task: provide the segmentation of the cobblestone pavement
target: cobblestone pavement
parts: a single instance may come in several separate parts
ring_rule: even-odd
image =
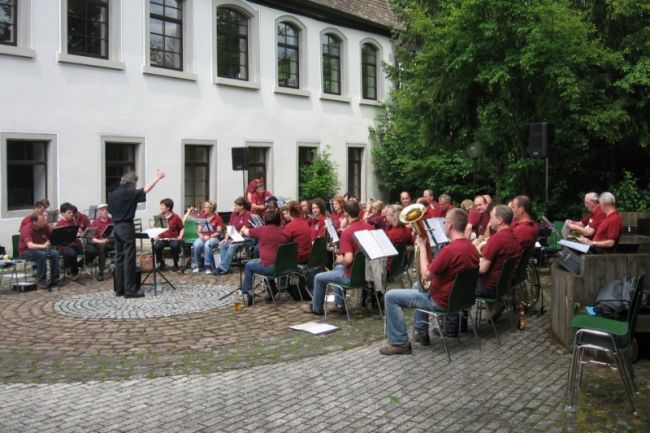
[[[516,331],[505,318],[499,322],[500,347],[486,324],[481,327],[481,350],[469,336],[450,344],[453,363],[449,364],[438,339],[429,347],[415,346],[413,355],[386,357],[378,354],[383,323],[370,315],[356,315],[350,327],[343,317],[328,317],[328,321],[341,327],[341,331],[319,337],[288,330],[286,326],[312,319],[299,312],[299,304],[291,301],[282,304],[278,312],[266,304],[235,313],[231,306],[170,317],[123,320],[72,317],[57,312],[56,303],[83,293],[102,293],[110,289],[111,281],[84,287],[68,285],[58,292],[0,293],[0,432],[209,432],[232,431],[271,432],[558,432],[566,429],[564,392],[570,356],[550,338],[547,316],[528,316],[526,331]],[[173,276],[175,284],[207,287],[215,281],[214,277]],[[237,286],[238,275],[219,280],[220,284]]]

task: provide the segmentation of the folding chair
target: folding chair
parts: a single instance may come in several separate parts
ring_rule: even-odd
[[[630,353],[634,345],[634,339],[633,335],[643,292],[641,288],[646,272],[642,272],[637,278],[626,321],[621,321],[585,314],[576,314],[570,322],[569,327],[578,329],[574,339],[574,349],[567,387],[568,400],[570,407],[575,404],[576,391],[580,386],[583,374],[583,366],[589,364],[612,366],[614,364],[620,375],[633,411],[636,415],[636,411],[632,397],[637,388]],[[584,357],[587,351],[605,354],[608,358],[607,362],[595,359],[585,360]]]
[[[507,309],[508,302],[507,298],[509,290],[511,286],[512,277],[519,258],[509,258],[504,262],[503,267],[500,273],[497,285],[495,292],[495,296],[476,296],[478,314],[475,315],[475,326],[480,322],[481,318],[482,309],[487,309],[488,305],[492,305],[500,301],[505,303]],[[498,335],[494,321],[490,314],[488,312],[488,318],[497,339],[497,341],[500,345],[500,339]]]
[[[22,258],[19,254],[19,248],[20,234],[17,235],[12,235],[12,247],[13,251],[12,256],[13,264],[13,268],[11,269],[9,286],[12,287],[14,283],[18,283],[21,278],[27,283],[32,278],[32,282],[36,282],[36,278],[33,275],[33,268],[36,263],[26,258]],[[22,266],[22,273],[18,272],[18,266]]]
[[[193,244],[198,238],[198,229],[196,221],[187,219],[184,224],[183,243],[181,250],[182,258],[185,262],[181,266],[181,272],[183,272],[187,267],[188,260],[185,252],[188,245],[190,253],[189,256],[189,263],[192,264],[193,254],[192,248]],[[198,263],[192,265],[198,266]]]
[[[354,289],[363,289],[365,286],[365,257],[362,252],[358,252],[354,255],[349,283],[328,283],[325,295],[325,305],[332,291],[335,301],[336,297],[340,297],[337,292],[336,288],[340,289],[342,293],[342,300],[346,313],[348,322],[351,326],[351,321],[346,298],[346,291]],[[380,311],[380,315],[383,317],[380,304],[376,292],[375,293],[376,300]],[[325,316],[325,320],[327,317],[327,308],[324,308]]]
[[[298,263],[298,273],[299,277],[304,283],[305,288],[311,297],[311,292],[309,288],[308,282],[311,276],[323,270],[326,266],[328,261],[329,255],[327,248],[327,237],[316,238],[312,246],[309,259],[307,263]],[[302,300],[302,293],[301,295],[300,294]]]
[[[390,268],[386,274],[384,285],[385,290],[388,291],[388,282],[394,282],[399,276],[400,287],[404,288],[403,279],[403,275],[406,267],[405,262],[407,258],[407,253],[406,249],[407,245],[402,243],[396,246],[396,250],[398,251],[398,255],[392,258],[392,260]]]
[[[277,310],[277,305],[271,281],[275,282],[275,287],[279,294],[281,290],[285,290],[288,284],[288,280],[283,287],[281,280],[286,279],[290,276],[298,273],[297,261],[297,244],[293,242],[285,244],[279,245],[274,266],[274,270],[271,275],[257,274],[253,274],[253,282],[256,277],[261,278],[267,291],[270,295],[275,308]],[[258,285],[254,285],[253,292]]]

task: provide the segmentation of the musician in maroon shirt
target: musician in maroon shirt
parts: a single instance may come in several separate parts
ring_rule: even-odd
[[[224,238],[220,243],[220,248],[221,262],[214,272],[216,276],[230,272],[231,263],[240,248],[252,246],[256,243],[254,240],[249,239],[239,242],[233,242],[227,231]],[[230,217],[228,225],[234,227],[235,231],[241,234],[244,228],[251,228],[251,214],[247,208],[248,202],[242,197],[238,197],[234,202],[234,206],[233,211]]]
[[[297,201],[289,201],[285,207],[289,217],[289,221],[284,226],[283,230],[291,242],[297,242],[297,263],[308,263],[312,246],[311,232],[309,227],[302,217],[302,211],[300,205]]]
[[[342,196],[338,195],[332,199],[332,211],[330,215],[331,220],[334,227],[339,237],[341,232],[344,227],[341,227],[341,223],[345,220],[345,216],[343,208],[345,201]]]
[[[90,244],[84,246],[79,238],[83,232],[81,228],[77,224],[74,218],[76,207],[68,202],[63,202],[60,207],[60,215],[61,219],[56,223],[55,228],[68,227],[77,227],[77,239],[67,245],[57,246],[63,258],[65,268],[69,269],[71,278],[75,279],[78,275],[79,269],[79,263],[77,260],[77,255],[83,255],[85,250],[86,263],[90,263],[97,255],[97,250]]]
[[[514,233],[520,242],[521,251],[527,250],[534,247],[536,241],[538,236],[538,225],[531,219],[532,207],[532,203],[528,196],[520,195],[513,199],[510,206],[513,213],[514,220],[511,225]]]
[[[272,193],[268,191],[263,183],[257,183],[255,194],[252,194],[250,202],[251,204],[251,212],[255,213],[261,216],[263,216],[266,207],[266,203],[267,199],[271,197]]]
[[[623,221],[618,211],[615,206],[615,196],[609,192],[603,192],[600,196],[599,200],[601,209],[605,217],[600,223],[591,240],[584,236],[579,237],[579,241],[591,246],[595,252],[600,252],[607,253],[612,252],[619,239],[624,226]]]
[[[51,277],[49,283],[53,285],[58,283],[59,279],[59,254],[57,250],[51,246],[50,242],[51,230],[47,222],[47,216],[42,213],[35,213],[30,216],[30,221],[20,228],[19,251],[19,256],[35,262],[37,270],[37,283],[39,288],[48,288],[47,273],[47,262],[50,262]]]
[[[326,233],[325,216],[325,204],[324,200],[320,198],[315,198],[311,203],[312,217],[310,227],[311,240],[313,241],[318,238],[324,237]]]
[[[570,230],[574,231],[589,239],[593,238],[600,224],[605,217],[605,215],[599,203],[599,195],[594,192],[590,192],[584,195],[584,205],[587,211],[581,220],[579,221],[566,220],[566,224]]]
[[[49,201],[45,198],[34,203],[31,214],[27,215],[21,220],[20,226],[21,230],[23,226],[32,222],[32,215],[39,214],[46,214],[46,211],[49,206]]]
[[[258,184],[263,183],[265,179],[264,172],[260,171],[258,171],[255,178],[249,182],[248,186],[247,187],[245,193],[246,200],[250,202],[252,201],[252,196],[255,194],[257,187]]]
[[[92,245],[96,250],[99,258],[97,281],[103,281],[106,262],[106,256],[109,251],[114,249],[114,241],[106,233],[108,227],[113,225],[113,222],[108,213],[108,204],[99,204],[97,207],[97,217],[89,226],[97,229],[90,241]]]
[[[184,228],[183,223],[179,215],[173,212],[174,201],[168,198],[166,198],[160,201],[160,208],[161,214],[167,221],[167,229],[155,237],[154,250],[158,267],[160,271],[166,271],[167,269],[163,256],[164,247],[168,246],[171,248],[173,263],[173,271],[178,271],[178,264],[180,252],[183,240]]]
[[[487,210],[487,203],[483,195],[477,195],[474,199],[474,205],[468,215],[468,223],[465,232],[466,237],[471,240],[471,233],[473,232],[476,237],[475,244],[483,241],[485,237],[485,233],[489,226],[490,216]]]

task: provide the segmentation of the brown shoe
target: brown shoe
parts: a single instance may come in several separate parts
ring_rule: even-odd
[[[424,346],[427,346],[431,344],[430,339],[428,332],[427,333],[423,333],[415,332],[414,335],[414,341]]]
[[[387,345],[379,349],[379,353],[383,355],[391,355],[412,354],[412,347],[410,341],[403,345]]]

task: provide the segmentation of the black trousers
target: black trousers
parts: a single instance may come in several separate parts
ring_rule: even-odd
[[[134,294],[137,292],[136,277],[136,257],[135,234],[135,229],[132,222],[122,222],[114,224],[114,229],[116,256],[116,265],[114,279],[114,289],[117,294]]]

